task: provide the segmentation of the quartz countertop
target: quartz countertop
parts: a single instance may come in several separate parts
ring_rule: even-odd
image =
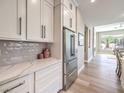
[[[0,85],[4,84],[8,82],[24,76],[35,72],[39,70],[43,69],[57,63],[62,62],[61,60],[54,58],[50,58],[46,59],[38,60],[30,62],[26,62],[18,64],[4,66],[0,66]]]

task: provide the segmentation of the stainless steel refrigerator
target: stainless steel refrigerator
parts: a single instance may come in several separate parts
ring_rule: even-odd
[[[75,33],[71,30],[64,27],[63,30],[63,62],[64,60],[63,65],[63,70],[64,68],[63,73],[63,84],[64,90],[67,90],[72,84],[76,79],[77,77],[77,70],[78,72],[77,68],[78,70],[77,63],[77,59],[75,45]]]

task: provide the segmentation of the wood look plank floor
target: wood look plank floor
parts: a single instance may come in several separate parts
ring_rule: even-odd
[[[66,91],[62,91],[61,93],[124,93],[120,84],[120,82],[115,73],[116,63],[116,61],[115,56],[111,55],[107,55],[101,54],[102,55],[97,55],[94,59],[93,61],[88,64],[87,63],[84,69],[80,74],[78,78],[75,82],[70,88],[70,89]]]

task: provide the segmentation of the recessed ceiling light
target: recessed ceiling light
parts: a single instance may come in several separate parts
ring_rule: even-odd
[[[91,3],[93,3],[97,0],[91,0]]]

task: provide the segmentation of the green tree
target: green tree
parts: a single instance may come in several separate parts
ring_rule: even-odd
[[[106,44],[106,48],[109,48],[109,44],[111,43],[115,43],[117,39],[115,37],[109,36],[107,36],[103,38],[103,42]]]

